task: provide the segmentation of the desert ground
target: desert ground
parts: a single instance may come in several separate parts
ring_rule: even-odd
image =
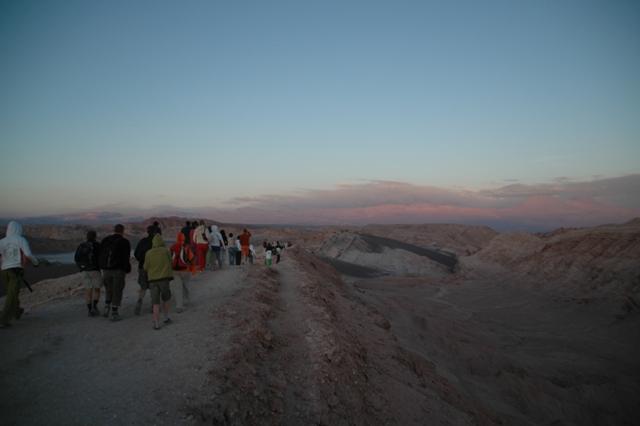
[[[2,424],[119,425],[229,424],[420,425],[634,425],[640,416],[640,260],[640,219],[629,223],[578,229],[560,229],[546,234],[498,233],[487,227],[455,225],[419,225],[305,228],[263,227],[252,229],[257,245],[265,239],[291,242],[279,264],[267,268],[259,258],[255,265],[230,266],[196,275],[191,281],[191,300],[185,312],[172,314],[173,323],[153,331],[147,298],[142,316],[133,315],[137,287],[135,271],[128,275],[121,322],[113,323],[101,317],[87,318],[78,273],[37,282],[34,293],[20,293],[27,313],[9,329],[0,330],[0,409]],[[27,234],[44,242],[55,239],[61,248],[72,247],[86,231],[83,227],[51,228],[28,227]],[[183,221],[178,218],[162,218],[163,235],[174,235]],[[128,225],[132,242],[143,234],[145,223]],[[222,224],[235,233],[242,227]]]

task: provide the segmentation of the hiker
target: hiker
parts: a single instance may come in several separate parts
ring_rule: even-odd
[[[188,283],[192,274],[194,256],[189,245],[185,244],[185,239],[184,234],[178,232],[176,243],[170,248],[174,280],[171,283],[171,287],[176,303],[176,312],[181,313],[184,309],[184,299],[189,299]]]
[[[195,255],[196,251],[194,239],[194,232],[198,225],[198,221],[192,221],[191,224],[189,234],[189,243]]]
[[[147,273],[153,308],[153,328],[156,330],[160,329],[159,318],[159,314],[161,301],[164,318],[164,325],[172,323],[169,317],[169,302],[171,298],[170,282],[173,278],[173,274],[171,264],[171,256],[169,251],[166,247],[161,235],[155,234],[152,240],[152,248],[145,254],[144,269]]]
[[[220,231],[221,237],[222,235],[223,245],[221,251],[221,259],[224,263],[225,256],[227,251],[226,249],[228,246],[228,238],[224,229],[221,229]]]
[[[275,263],[277,264],[280,262],[281,258],[281,254],[283,247],[280,243],[279,241],[276,241],[275,247],[276,261]]]
[[[236,250],[237,250],[233,233],[229,233],[227,248],[227,252],[229,264],[231,266],[235,265],[236,254]]]
[[[254,259],[257,257],[256,254],[254,247],[252,244],[250,244],[249,249],[249,254],[248,259],[251,265],[252,264],[254,263]]]
[[[245,228],[244,228],[242,233],[239,237],[241,247],[242,258],[245,264],[249,255],[250,238],[252,234]]]
[[[19,296],[20,286],[24,280],[24,268],[27,258],[35,267],[39,264],[38,260],[31,252],[28,242],[22,235],[22,227],[18,222],[10,221],[7,226],[6,237],[0,240],[1,274],[2,280],[5,285],[6,295],[4,309],[0,318],[0,328],[10,327],[12,318],[19,319],[24,312],[24,309],[20,307]]]
[[[134,256],[138,262],[138,277],[137,281],[140,287],[136,304],[134,311],[135,315],[140,315],[144,298],[149,287],[147,274],[144,268],[145,255],[152,247],[152,241],[154,236],[159,233],[159,228],[153,225],[147,226],[147,236],[140,240],[136,246],[134,253]]]
[[[207,253],[209,249],[209,244],[206,235],[206,229],[204,221],[201,220],[199,224],[195,229],[193,233],[192,243],[193,243],[195,248],[196,262],[197,270],[200,272],[204,271],[206,264],[206,259]]]
[[[95,230],[89,230],[86,235],[86,241],[80,244],[77,248],[74,257],[74,261],[82,273],[82,278],[85,289],[85,299],[88,311],[88,316],[93,317],[100,315],[98,306],[100,295],[100,291],[102,284],[102,278],[98,261],[100,250],[100,243],[97,242],[97,235]]]
[[[211,269],[214,270],[214,263],[217,262],[220,269],[222,269],[222,262],[221,253],[224,248],[224,242],[223,238],[216,225],[211,225],[209,228],[208,238],[210,249],[212,254],[211,265]]]
[[[190,238],[191,226],[191,222],[186,220],[185,225],[181,230],[181,233],[184,235],[186,244],[190,244]]]
[[[262,243],[262,247],[264,250],[264,264],[270,267],[272,265],[273,259],[273,255],[274,249],[272,244],[266,240],[265,239]]]
[[[272,266],[272,253],[273,249],[272,245],[265,240],[263,243],[263,247],[265,251],[265,264],[268,268]]]
[[[121,318],[118,312],[122,299],[123,292],[125,285],[125,278],[126,274],[131,272],[130,255],[130,242],[124,236],[124,227],[121,223],[114,226],[114,233],[102,240],[99,261],[99,265],[101,269],[106,293],[105,298],[105,307],[103,316],[108,319],[111,312],[111,321],[119,321]]]
[[[240,236],[237,236],[236,240],[235,241],[236,248],[235,253],[235,265],[238,266],[242,264],[242,248]]]

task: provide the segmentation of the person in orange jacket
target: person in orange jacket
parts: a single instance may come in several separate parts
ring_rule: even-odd
[[[248,259],[250,247],[250,238],[252,234],[245,228],[244,228],[242,233],[239,237],[240,242],[241,246],[242,258],[245,263]]]

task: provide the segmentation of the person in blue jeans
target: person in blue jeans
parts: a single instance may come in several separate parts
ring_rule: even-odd
[[[221,253],[224,248],[224,242],[223,238],[216,225],[211,225],[208,230],[207,237],[212,255],[211,268],[213,271],[215,262],[217,262],[219,268],[222,269],[222,262]]]

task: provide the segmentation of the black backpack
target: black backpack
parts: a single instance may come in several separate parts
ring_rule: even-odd
[[[107,270],[118,269],[118,262],[116,248],[118,239],[111,237],[107,237],[102,241],[99,259],[99,265],[100,269]]]
[[[82,270],[94,270],[98,268],[97,255],[94,249],[95,242],[87,241],[80,244],[77,249],[74,258],[76,265]]]

